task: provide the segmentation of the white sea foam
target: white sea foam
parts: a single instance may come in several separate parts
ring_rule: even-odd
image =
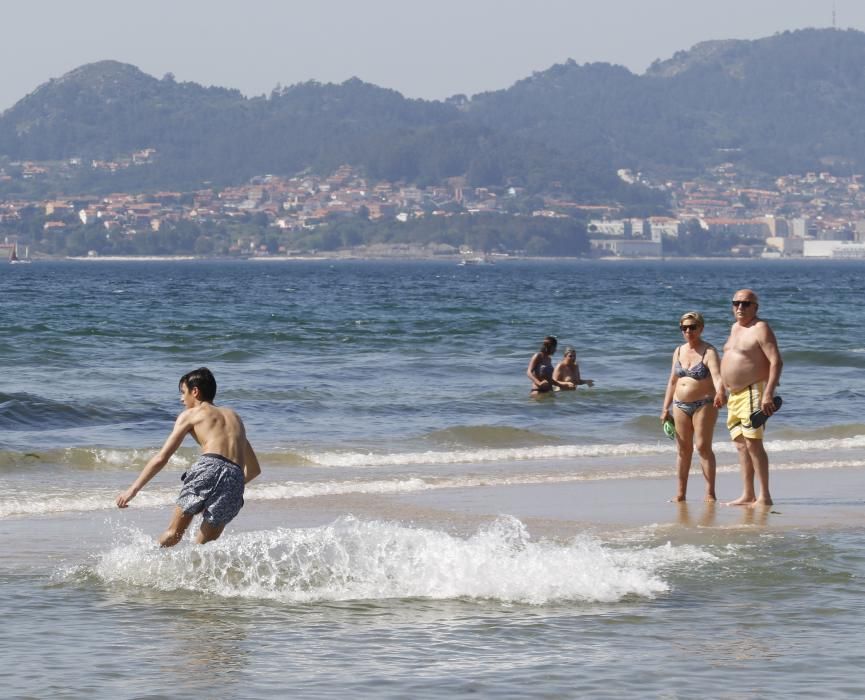
[[[393,453],[351,452],[328,452],[303,454],[311,464],[327,467],[373,467],[501,462],[510,461],[549,460],[650,456],[670,453],[675,447],[667,439],[653,443],[635,443],[541,446],[514,448],[488,448],[464,450]],[[766,441],[767,450],[775,452],[793,451],[800,452],[824,450],[849,450],[865,448],[865,435],[858,435],[854,437],[805,440],[784,440]],[[735,447],[730,441],[720,441],[712,446],[717,454],[735,454]]]
[[[89,466],[127,467],[137,467],[144,464],[153,456],[154,450],[150,449],[75,448],[65,450],[65,461],[72,464],[79,464]],[[178,469],[185,469],[193,463],[194,457],[176,453],[169,458],[167,466]]]
[[[539,604],[563,601],[616,602],[628,596],[652,597],[670,590],[662,575],[677,567],[691,567],[715,561],[717,557],[693,546],[613,548],[590,536],[580,536],[567,543],[533,542],[522,522],[503,516],[465,540],[439,531],[344,517],[327,526],[307,529],[279,529],[227,536],[202,548],[185,542],[172,550],[160,550],[141,536],[98,555],[92,572],[107,584],[127,584],[158,590],[195,592],[221,596],[271,600],[283,603],[410,598],[452,599],[463,598]]]
[[[120,490],[98,489],[77,490],[49,488],[39,492],[17,489],[11,493],[4,489],[0,490],[0,519],[7,517],[33,515],[48,515],[66,512],[88,512],[116,508],[115,500]],[[136,506],[154,507],[172,504],[176,498],[178,492],[165,489],[151,489],[137,495],[135,501]]]
[[[447,477],[396,477],[370,480],[358,479],[306,482],[289,481],[256,483],[248,486],[244,496],[246,501],[285,500],[356,494],[373,494],[386,495],[448,489],[471,488],[645,479],[670,479],[672,474],[669,468],[629,469],[560,473],[530,473],[502,475],[471,475]],[[40,492],[0,489],[0,518],[33,515],[47,515],[64,512],[85,512],[111,509],[115,507],[116,490],[96,489],[76,491],[58,489]],[[828,460],[828,461],[772,463],[772,471],[852,469],[865,469],[865,460]],[[177,489],[151,488],[137,495],[132,507],[165,507],[175,503]],[[717,466],[718,473],[736,473],[740,468],[735,464]],[[699,470],[694,466],[692,474]]]
[[[629,443],[618,445],[570,445],[515,448],[493,448],[449,451],[436,451],[397,453],[347,452],[335,452],[313,453],[303,455],[313,464],[329,467],[369,467],[497,462],[502,461],[555,460],[572,458],[628,456],[662,454],[669,451],[669,444],[658,445]]]

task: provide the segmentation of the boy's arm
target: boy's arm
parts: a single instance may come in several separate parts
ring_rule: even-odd
[[[116,497],[116,505],[120,508],[125,508],[134,497],[165,465],[180,446],[187,433],[191,430],[192,426],[189,420],[188,411],[184,411],[178,416],[173,429],[158,453],[151,458],[142,470],[138,477],[128,489]]]
[[[261,471],[260,465],[257,457],[248,439],[245,441],[243,467],[244,477],[244,483],[248,483],[255,478],[260,475]]]

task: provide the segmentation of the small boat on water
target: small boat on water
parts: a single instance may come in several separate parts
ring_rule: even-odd
[[[459,261],[459,266],[480,265],[488,265],[493,264],[493,261],[486,257],[466,257]]]
[[[32,262],[29,256],[29,247],[25,247],[24,257],[22,258],[18,256],[18,248],[16,243],[11,249],[9,259],[9,264],[29,264]]]

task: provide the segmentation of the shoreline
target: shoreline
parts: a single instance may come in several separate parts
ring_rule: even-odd
[[[354,261],[430,262],[437,261],[458,264],[466,258],[458,255],[415,255],[397,254],[365,255],[342,251],[316,254],[289,256],[199,256],[195,255],[109,256],[40,256],[32,258],[32,262],[239,262],[267,262],[276,263]],[[487,263],[467,267],[492,267],[510,262],[530,262],[547,263],[560,262],[583,263],[597,262],[610,263],[628,263],[639,262],[672,263],[688,261],[750,264],[766,262],[770,264],[781,263],[819,262],[862,263],[865,259],[832,258],[816,257],[807,258],[799,257],[767,258],[686,256],[678,257],[665,256],[655,257],[616,257],[612,256],[590,257],[560,256],[561,257],[508,255],[499,256]]]

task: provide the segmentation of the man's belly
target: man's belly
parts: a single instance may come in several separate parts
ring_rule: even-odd
[[[768,367],[751,362],[730,362],[724,363],[722,360],[721,370],[721,374],[725,387],[732,391],[738,391],[752,384],[766,380],[768,373]]]

